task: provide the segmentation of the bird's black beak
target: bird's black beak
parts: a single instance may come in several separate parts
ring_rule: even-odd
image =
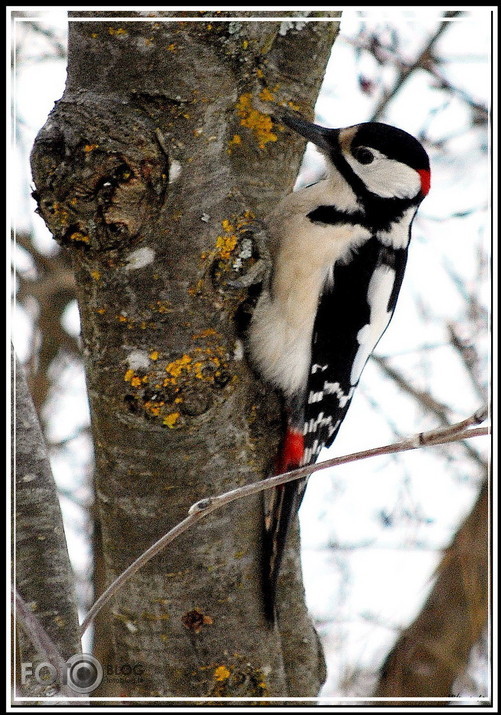
[[[276,118],[285,125],[314,144],[322,150],[331,152],[334,148],[338,146],[338,141],[339,129],[331,129],[319,126],[305,119],[300,115],[280,107],[280,110],[275,112]]]

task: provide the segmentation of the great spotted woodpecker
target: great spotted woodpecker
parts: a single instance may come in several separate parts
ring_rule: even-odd
[[[272,265],[249,326],[249,347],[252,360],[264,379],[283,394],[287,427],[274,473],[279,473],[314,463],[323,447],[331,446],[346,414],[364,366],[392,318],[404,274],[413,219],[420,204],[430,189],[430,167],[428,155],[420,143],[405,131],[385,124],[371,122],[340,129],[325,128],[309,122],[295,113],[284,110],[277,115],[282,123],[316,145],[326,158],[327,175],[317,183],[287,195],[265,221]],[[277,580],[290,523],[299,509],[307,483],[307,478],[273,489],[265,515],[265,603],[267,616],[274,620]]]

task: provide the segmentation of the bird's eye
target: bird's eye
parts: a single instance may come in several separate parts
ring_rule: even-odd
[[[359,147],[354,149],[353,155],[358,162],[365,165],[369,164],[373,162],[375,158],[375,156],[372,151],[364,147]]]

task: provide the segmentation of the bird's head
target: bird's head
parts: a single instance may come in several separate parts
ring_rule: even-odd
[[[406,199],[418,204],[430,190],[430,163],[427,153],[419,141],[401,129],[380,122],[368,122],[341,129],[333,129],[320,126],[310,122],[299,115],[283,109],[277,117],[281,122],[317,146],[326,157],[328,163],[334,166],[350,184],[357,195],[362,196],[367,193],[383,199]]]

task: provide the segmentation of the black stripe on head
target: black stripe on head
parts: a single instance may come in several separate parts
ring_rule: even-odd
[[[380,122],[369,122],[360,124],[351,144],[352,149],[362,146],[371,147],[380,151],[390,158],[404,163],[416,170],[429,170],[430,166],[428,154],[418,140],[403,130]]]

